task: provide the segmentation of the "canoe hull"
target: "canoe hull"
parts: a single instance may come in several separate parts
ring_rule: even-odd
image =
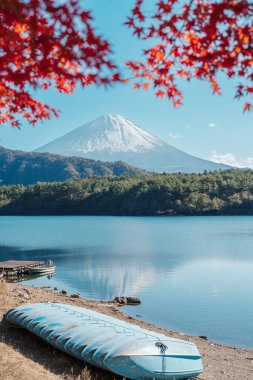
[[[40,303],[21,306],[12,310],[5,314],[6,320],[27,329],[59,349],[77,358],[101,368],[131,379],[142,380],[148,380],[159,379],[168,380],[185,379],[199,375],[203,370],[201,357],[195,344],[181,340],[171,338],[167,336],[141,328],[140,327],[94,311],[89,309],[61,304]]]
[[[33,275],[40,274],[50,274],[55,272],[56,268],[57,267],[53,266],[51,267],[45,267],[31,268],[29,269],[29,273]]]

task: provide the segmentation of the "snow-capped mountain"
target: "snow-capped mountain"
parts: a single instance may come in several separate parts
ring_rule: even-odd
[[[201,172],[205,170],[214,170],[230,168],[223,164],[219,164],[192,156],[172,146],[138,126],[123,116],[108,114],[80,127],[53,141],[37,149],[36,152],[46,152],[58,154],[66,156],[77,156],[104,161],[123,161],[143,169],[158,172]]]

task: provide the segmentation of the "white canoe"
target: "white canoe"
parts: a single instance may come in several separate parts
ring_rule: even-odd
[[[53,273],[55,272],[56,266],[51,266],[49,267],[38,267],[30,268],[29,271],[30,274],[48,274]]]
[[[176,339],[157,333],[109,316],[101,314],[89,309],[63,304],[40,303],[21,306],[9,311],[5,316],[8,321],[23,327],[34,333],[52,345],[79,359],[101,368],[130,379],[141,380],[172,380],[187,379],[198,376],[203,370],[201,356],[195,344],[190,342]]]

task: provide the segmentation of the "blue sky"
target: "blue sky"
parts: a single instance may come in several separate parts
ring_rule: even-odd
[[[212,95],[208,83],[197,81],[189,83],[182,83],[181,87],[185,95],[184,104],[180,109],[174,109],[167,99],[156,99],[151,91],[132,90],[130,85],[118,85],[108,90],[95,88],[77,89],[73,95],[62,95],[53,90],[37,92],[36,97],[61,110],[61,116],[57,119],[53,118],[44,124],[33,127],[24,124],[20,131],[4,125],[0,129],[0,144],[10,149],[32,150],[106,113],[120,114],[129,118],[140,126],[174,146],[199,157],[241,166],[253,166],[253,113],[243,114],[243,104],[234,100],[235,82],[220,77],[222,96]],[[140,54],[140,43],[131,35],[131,31],[122,25],[126,18],[133,3],[133,0],[85,0],[85,8],[93,9],[97,30],[111,41],[115,55],[115,61],[119,63],[130,58],[138,58]]]

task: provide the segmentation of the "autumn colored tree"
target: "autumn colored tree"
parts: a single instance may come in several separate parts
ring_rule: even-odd
[[[151,16],[146,16],[145,7],[146,0],[137,0],[129,18],[126,24],[140,40],[151,40],[151,46],[144,51],[144,60],[135,62],[131,61],[127,62],[127,66],[131,69],[137,79],[134,85],[135,89],[143,87],[147,90],[150,86],[155,89],[156,97],[169,97],[176,108],[182,104],[183,95],[178,86],[178,78],[182,77],[189,81],[195,78],[208,81],[214,93],[220,94],[220,89],[217,80],[217,74],[222,73],[230,78],[236,77],[239,82],[236,91],[235,97],[240,98],[253,94],[253,3],[246,0],[191,0],[187,1],[171,0],[161,0],[157,1]],[[244,111],[253,110],[253,105],[246,100]]]
[[[111,59],[111,51],[109,43],[95,32],[92,23],[92,17],[89,11],[82,10],[77,0],[67,0],[63,3],[53,0],[0,0],[0,123],[10,122],[12,126],[19,126],[18,116],[24,117],[29,123],[34,124],[40,120],[49,118],[51,114],[58,115],[57,110],[36,100],[31,94],[31,89],[42,88],[46,89],[53,85],[59,92],[71,93],[78,82],[85,86],[92,84],[108,84],[119,79],[119,75]]]
[[[147,0],[136,0],[129,16],[125,23],[146,46],[141,61],[127,61],[126,65],[134,75],[130,74],[124,78],[112,60],[112,54],[109,42],[95,32],[91,12],[81,8],[81,3],[76,0],[66,0],[62,2],[54,0],[0,0],[0,123],[9,122],[13,126],[19,126],[19,117],[24,118],[31,124],[58,114],[57,110],[36,100],[32,94],[31,89],[54,87],[60,92],[71,93],[79,82],[84,86],[93,84],[100,85],[107,85],[117,82],[133,81],[133,88],[154,89],[156,97],[168,97],[176,108],[182,104],[183,95],[179,87],[179,77],[189,81],[195,78],[208,81],[214,93],[221,93],[216,76],[221,72],[230,78],[234,77],[238,79],[236,98],[251,96],[253,92],[253,3],[246,0],[161,0],[155,1],[151,12],[146,10]],[[246,99],[244,110],[253,110],[253,105]]]

